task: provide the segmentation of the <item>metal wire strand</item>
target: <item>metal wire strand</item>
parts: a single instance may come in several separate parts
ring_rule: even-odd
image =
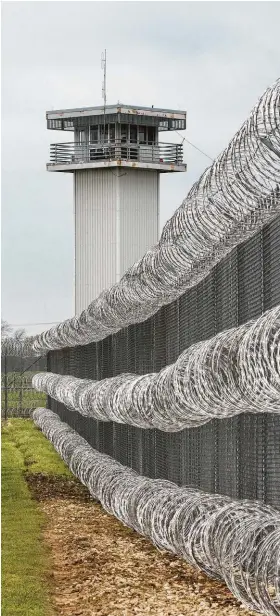
[[[117,517],[122,523],[148,538],[160,549],[166,549],[180,556],[212,577],[224,580],[236,598],[249,608],[268,616],[280,614],[280,512],[258,501],[236,500],[221,495],[204,493],[198,489],[178,486],[172,482],[159,479],[149,479],[122,465],[110,457],[91,448],[88,443],[51,411],[40,408],[33,412],[34,422],[52,443],[70,469],[87,488],[93,497],[100,501],[105,510]]]
[[[79,315],[67,320],[35,337],[31,343],[34,354],[101,340],[127,326],[144,321],[154,314],[164,305],[176,299],[207,276],[214,266],[236,246],[253,235],[280,212],[279,176],[280,172],[280,78],[262,96],[248,118],[226,148],[193,186],[181,205],[164,227],[159,243],[151,249],[125,273],[119,282],[103,292]],[[9,354],[15,354],[16,349],[11,340],[8,344]],[[25,353],[24,343],[19,351]]]
[[[157,428],[163,431],[172,432],[205,424],[214,418],[231,417],[243,412],[263,413],[267,412],[280,414],[280,305],[265,313],[258,319],[218,334],[214,338],[195,344],[182,353],[174,364],[168,366],[159,372],[144,375],[124,374],[98,381],[87,380],[51,373],[37,373],[32,380],[32,385],[37,391],[44,392],[73,411],[77,411],[82,415],[104,421],[112,421],[144,428]]]

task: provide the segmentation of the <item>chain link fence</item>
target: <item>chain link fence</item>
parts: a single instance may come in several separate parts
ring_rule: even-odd
[[[98,380],[125,372],[145,373],[159,370],[176,359],[183,350],[198,341],[212,337],[219,332],[257,317],[266,310],[280,303],[280,216],[221,261],[201,283],[189,290],[177,300],[159,310],[153,317],[142,323],[128,327],[102,341],[84,346],[49,352],[47,358],[48,371]],[[70,411],[56,401],[49,399],[47,406],[69,424],[96,449],[110,455],[122,463],[149,477],[170,479],[180,485],[195,486],[212,493],[216,492],[238,498],[258,499],[280,508],[280,417],[271,414],[257,415],[248,413],[228,419],[214,420],[204,426],[170,434],[155,430],[146,430],[112,422],[106,423],[83,417],[78,413]]]
[[[6,419],[13,417],[29,417],[32,411],[39,406],[46,406],[46,396],[40,392],[36,392],[32,387],[32,378],[34,374],[39,371],[45,371],[47,364],[46,357],[37,358],[5,355],[3,354],[1,364],[1,418]]]

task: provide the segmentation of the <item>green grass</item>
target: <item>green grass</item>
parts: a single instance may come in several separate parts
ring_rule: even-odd
[[[2,616],[46,616],[51,613],[48,598],[48,590],[46,581],[48,556],[41,541],[41,535],[44,517],[32,499],[26,483],[23,476],[24,466],[23,456],[13,443],[3,437],[2,444]]]
[[[32,409],[39,406],[46,407],[46,395],[33,389],[32,388],[32,378],[36,372],[29,371],[22,374],[15,372],[11,372],[7,374],[8,390],[8,410]],[[5,408],[5,395],[3,390],[2,393],[2,412]],[[5,379],[2,372],[1,379],[1,384],[4,389],[5,386]],[[22,391],[14,388],[23,387]]]
[[[5,423],[2,429],[2,439],[7,438],[18,449],[22,456],[29,473],[42,473],[50,475],[62,475],[72,477],[72,475],[68,468],[54,449],[52,445],[36,427],[32,420],[26,420],[14,418]]]
[[[38,392],[34,390],[23,390],[20,396],[20,391],[11,389],[8,392],[8,409],[17,409],[36,408],[40,406],[45,407],[46,405],[46,396],[44,393]],[[2,394],[2,411],[5,407],[5,397],[3,392]]]
[[[45,522],[45,518],[35,500],[33,500],[24,477],[25,473],[41,473],[70,476],[71,474],[51,445],[34,425],[31,420],[13,419],[5,423],[2,429],[2,612],[2,616],[51,616],[53,612],[50,606],[49,596],[48,575],[50,568],[49,553],[42,541],[42,530]]]
[[[28,386],[32,386],[31,384],[33,376],[39,372],[37,371],[26,371],[24,372],[8,372],[7,375],[8,387],[12,387],[21,386],[22,384]],[[1,374],[1,382],[2,386],[5,386],[5,376],[3,372]]]

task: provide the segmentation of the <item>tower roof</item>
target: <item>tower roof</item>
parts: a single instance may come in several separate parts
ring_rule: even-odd
[[[114,105],[107,105],[105,109],[105,113],[121,113],[154,117],[183,119],[186,118],[186,112],[181,110],[168,109],[164,108],[146,107],[135,105],[125,105],[121,103],[118,103]],[[104,113],[104,106],[96,106],[92,107],[87,107],[68,109],[46,111],[47,119],[54,119],[58,117],[71,118],[85,116],[99,115]]]
[[[134,105],[125,105],[121,103],[105,106],[105,115],[108,116],[108,122],[124,122],[157,125],[159,130],[184,130],[186,127],[186,111],[150,107],[146,107]],[[88,123],[92,117],[98,124],[104,117],[104,106],[96,106],[94,107],[87,107],[70,109],[52,110],[46,112],[47,125],[49,129],[64,130],[73,130],[75,126],[79,126],[83,122]]]

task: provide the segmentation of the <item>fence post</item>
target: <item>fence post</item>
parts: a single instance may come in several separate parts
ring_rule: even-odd
[[[23,410],[23,358],[21,354],[20,359],[20,370],[19,395],[19,416],[23,416],[24,415]]]
[[[4,361],[4,382],[5,386],[4,409],[4,416],[5,420],[7,420],[8,412],[8,382],[7,363],[7,350],[5,350]]]

